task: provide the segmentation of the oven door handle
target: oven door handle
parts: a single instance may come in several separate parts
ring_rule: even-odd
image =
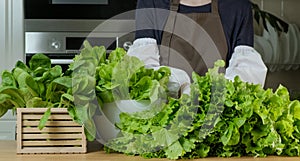
[[[73,59],[49,59],[51,60],[51,64],[69,64],[73,62]]]

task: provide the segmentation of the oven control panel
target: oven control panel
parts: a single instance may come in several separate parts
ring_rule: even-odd
[[[53,54],[54,53],[58,54],[75,53],[79,53],[82,48],[83,43],[86,39],[92,46],[104,46],[109,51],[113,50],[117,47],[121,47],[125,49],[128,49],[134,39],[134,33],[125,34],[115,33],[114,34],[110,33],[95,34],[95,33],[77,33],[43,32],[25,32],[25,53],[28,54],[42,53],[46,54],[49,53]]]

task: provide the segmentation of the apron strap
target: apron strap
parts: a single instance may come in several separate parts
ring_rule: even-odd
[[[170,0],[170,10],[176,12],[178,11],[180,0]]]
[[[166,40],[166,43],[169,47],[170,46],[172,37],[173,37],[174,30],[177,16],[177,14],[179,7],[180,0],[170,0],[170,13],[167,20],[165,28],[168,28],[170,32],[171,30],[170,38],[169,36]],[[165,51],[168,56],[168,58],[169,58],[170,52],[170,48],[168,47],[167,51]],[[169,59],[168,59],[167,60],[167,64],[169,63]]]
[[[218,0],[212,0],[211,6],[211,10],[213,11],[210,11],[214,14],[218,14],[219,16],[218,5]]]

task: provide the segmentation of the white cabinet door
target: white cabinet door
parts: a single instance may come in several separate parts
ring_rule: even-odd
[[[0,73],[4,70],[10,70],[14,67],[15,63],[19,60],[23,61],[25,53],[24,52],[24,27],[23,0],[0,0]]]
[[[4,70],[11,70],[19,59],[23,62],[25,53],[24,46],[24,27],[23,4],[23,0],[0,0],[0,74]],[[0,118],[0,140],[15,140],[15,134],[16,120],[10,111],[4,116]],[[0,83],[1,81],[1,75],[0,77]]]
[[[5,42],[6,34],[6,22],[5,24],[6,20],[6,1],[4,0],[0,0],[0,57],[1,55],[0,69],[3,69],[4,66],[2,65],[3,59],[4,54],[6,49],[6,40]]]

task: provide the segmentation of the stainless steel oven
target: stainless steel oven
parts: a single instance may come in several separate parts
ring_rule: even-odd
[[[28,63],[30,59],[34,54],[38,53],[42,53],[46,55],[50,58],[53,65],[61,65],[65,71],[72,60],[76,54],[79,54],[84,40],[88,40],[92,46],[98,45],[96,46],[103,46],[107,49],[107,53],[119,46],[118,44],[124,44],[130,38],[119,38],[117,34],[111,33],[99,33],[77,32],[26,32],[25,37],[25,41],[27,42],[25,47],[26,51],[26,63]]]
[[[24,0],[25,22],[25,56],[27,64],[33,54],[40,53],[44,53],[50,58],[53,65],[62,65],[63,68],[67,68],[68,65],[72,60],[76,54],[80,53],[80,49],[82,48],[82,42],[87,39],[92,45],[104,45],[109,52],[117,47],[122,47],[126,48],[133,41],[134,37],[135,20],[134,19],[134,10],[136,7],[136,0],[128,0],[124,1],[116,0],[38,0]],[[121,14],[123,16],[116,16]]]
[[[25,19],[99,19],[108,19],[116,15],[132,10],[136,8],[136,0],[24,0],[25,14]]]
[[[108,53],[118,47],[122,47],[126,50],[129,45],[130,45],[134,38],[134,32],[126,31],[119,32],[109,31],[111,32],[104,32],[90,31],[92,32],[84,31],[79,32],[63,31],[27,31],[25,34],[25,43],[26,63],[28,63],[30,59],[34,54],[38,53],[42,53],[46,55],[50,58],[53,65],[61,65],[65,70],[71,62],[75,55],[80,53],[81,48],[82,50],[83,41],[86,40],[93,46],[105,46]],[[131,24],[122,22],[122,24],[130,28],[134,28]],[[117,21],[115,24],[119,24]]]

